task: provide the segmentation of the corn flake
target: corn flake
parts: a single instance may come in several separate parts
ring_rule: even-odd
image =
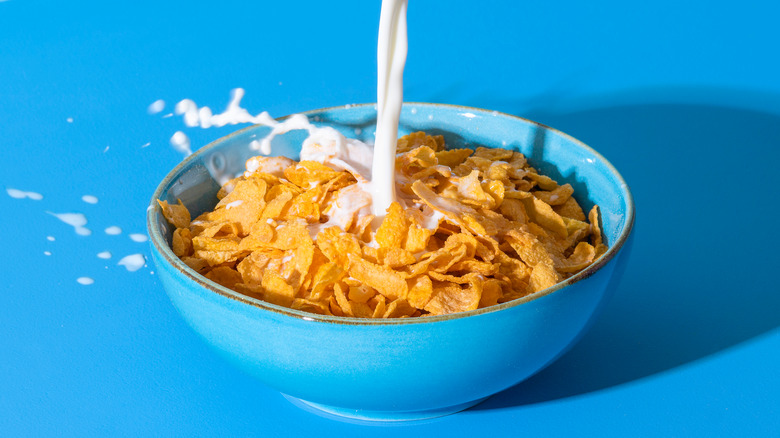
[[[174,254],[195,271],[218,284],[259,300],[311,313],[360,318],[398,318],[448,314],[492,306],[544,290],[590,266],[607,249],[600,226],[600,214],[596,205],[585,215],[570,184],[562,184],[530,167],[525,156],[513,150],[478,147],[474,149],[446,149],[443,137],[418,132],[399,138],[396,160],[399,200],[391,204],[381,222],[370,214],[355,214],[334,226],[330,216],[340,198],[363,193],[354,174],[314,161],[297,162],[283,157],[256,157],[249,160],[244,175],[229,181],[218,191],[216,207],[193,220],[184,205],[158,200],[164,218],[175,227],[171,244]]]

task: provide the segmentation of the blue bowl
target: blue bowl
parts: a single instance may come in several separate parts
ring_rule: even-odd
[[[165,178],[155,192],[147,216],[153,258],[164,288],[181,315],[205,340],[234,364],[291,398],[332,414],[359,419],[392,421],[430,418],[460,411],[531,376],[555,360],[577,341],[615,286],[624,267],[634,220],[634,205],[628,186],[610,163],[588,146],[558,131],[524,119],[493,111],[437,104],[404,104],[398,135],[419,131],[444,135],[448,147],[500,147],[523,152],[540,172],[574,186],[576,198],[586,211],[595,203],[601,208],[603,233],[609,248],[592,266],[559,284],[524,298],[474,311],[431,317],[379,320],[317,315],[285,308],[248,297],[221,286],[197,274],[177,258],[169,247],[173,230],[163,217],[155,200],[182,201],[195,216],[215,205],[220,175],[241,173],[246,159],[257,154],[247,146],[270,131],[267,127],[252,126],[213,142],[186,159]],[[373,141],[376,117],[375,105],[354,105],[306,112],[315,123],[334,127],[349,137]],[[273,154],[297,158],[305,132],[292,132],[274,139]]]

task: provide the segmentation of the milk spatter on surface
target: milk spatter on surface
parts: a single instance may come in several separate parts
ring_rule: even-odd
[[[91,230],[90,230],[83,226],[87,224],[87,220],[85,215],[80,213],[56,213],[46,212],[55,217],[61,221],[73,227],[75,231],[78,235],[87,236],[91,234]]]
[[[137,254],[133,254],[123,257],[117,264],[125,267],[128,271],[133,272],[138,270],[144,266],[146,262],[145,258],[142,254],[138,253]]]
[[[92,195],[85,195],[80,199],[85,202],[91,204],[97,204],[99,200],[98,199],[98,198]]]
[[[110,226],[104,230],[106,234],[111,235],[117,235],[122,233],[122,229],[120,227],[116,226]]]
[[[145,242],[148,240],[148,236],[144,234],[136,233],[134,233],[129,235],[130,239],[134,241],[135,242]]]
[[[24,191],[13,188],[7,188],[6,191],[9,196],[16,199],[22,199],[27,198],[33,200],[42,200],[43,197],[40,193],[28,191]]]

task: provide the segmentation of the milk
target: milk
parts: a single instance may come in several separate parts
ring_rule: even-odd
[[[406,208],[417,207],[423,210],[424,216],[433,218],[428,224],[437,227],[438,221],[434,213],[399,196],[396,189],[395,161],[399,119],[403,100],[403,74],[408,48],[406,19],[408,0],[382,0],[377,50],[377,115],[376,138],[373,147],[355,139],[347,138],[331,127],[316,127],[302,114],[294,114],[281,122],[273,119],[266,111],[253,116],[239,105],[245,90],[238,88],[233,90],[231,98],[224,113],[214,114],[209,107],[200,107],[191,99],[183,99],[175,105],[175,112],[182,116],[187,126],[206,128],[242,123],[252,123],[272,128],[264,138],[252,140],[249,147],[264,155],[271,155],[271,142],[275,137],[293,130],[307,130],[309,135],[302,145],[300,160],[317,161],[339,171],[350,171],[357,180],[357,185],[341,192],[328,214],[332,220],[327,224],[344,226],[350,216],[374,215],[373,230],[378,227],[392,202],[399,202]],[[288,163],[283,159],[273,161],[249,159],[245,176],[257,171],[263,171],[280,176]],[[170,144],[187,156],[191,153],[189,140],[183,132],[177,131],[171,139]],[[235,176],[219,174],[210,170],[221,186]],[[154,102],[149,111],[163,110],[164,102]]]
[[[399,118],[403,100],[403,73],[408,49],[406,13],[408,0],[383,0],[381,11],[377,52],[378,70],[377,95],[377,124],[370,191],[372,196],[372,212],[378,219],[384,217],[387,209],[396,200],[395,185],[395,160]]]

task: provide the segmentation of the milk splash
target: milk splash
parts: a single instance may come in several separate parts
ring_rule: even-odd
[[[230,124],[232,125],[244,123],[260,124],[266,125],[273,120],[267,112],[262,112],[253,116],[245,109],[241,107],[241,101],[245,94],[245,90],[241,88],[236,88],[231,91],[231,98],[224,112],[215,115],[210,108],[205,106],[199,108],[195,102],[189,99],[184,99],[177,103],[175,107],[175,114],[183,116],[184,122],[188,127],[195,127],[200,126],[201,128],[220,127]]]
[[[371,227],[376,228],[383,219],[389,206],[396,201],[409,204],[398,198],[396,187],[395,159],[400,113],[403,101],[403,74],[408,48],[406,19],[408,0],[382,0],[377,55],[378,66],[377,83],[377,118],[376,141],[373,148],[358,140],[347,138],[332,127],[317,127],[301,114],[295,114],[280,122],[274,119],[266,112],[253,115],[240,106],[245,91],[239,87],[231,91],[231,99],[224,112],[215,115],[208,106],[199,107],[192,99],[183,99],[177,103],[174,110],[176,114],[181,115],[186,126],[206,128],[224,126],[228,124],[251,123],[271,128],[270,133],[264,138],[251,141],[249,146],[263,155],[271,155],[271,141],[277,136],[293,130],[307,130],[308,136],[301,147],[300,160],[318,161],[337,170],[346,170],[353,174],[357,180],[355,187],[342,193],[335,204],[337,210],[329,212],[329,217],[336,222],[346,221],[348,216],[372,214],[376,217]],[[191,154],[189,138],[181,131],[177,131],[170,140],[172,146],[186,155]],[[257,170],[258,162],[250,159],[247,163],[247,173]],[[211,173],[223,185],[233,176]],[[338,222],[328,225],[344,225]]]
[[[331,127],[316,127],[304,115],[296,114],[281,122],[275,121],[262,112],[254,122],[271,128],[271,132],[263,139],[253,141],[249,146],[267,156],[271,151],[271,142],[275,136],[297,129],[307,130],[309,135],[302,145],[300,159],[320,162],[338,170],[347,170],[358,179],[355,187],[341,194],[335,205],[336,211],[330,211],[328,225],[340,225],[353,215],[374,214],[374,229],[383,220],[390,205],[399,200],[396,193],[395,162],[399,118],[403,100],[403,73],[408,49],[406,16],[408,0],[384,0],[382,4],[377,52],[378,67],[377,82],[377,118],[376,141],[373,148],[355,139],[349,139]],[[190,122],[195,123],[194,108]]]

